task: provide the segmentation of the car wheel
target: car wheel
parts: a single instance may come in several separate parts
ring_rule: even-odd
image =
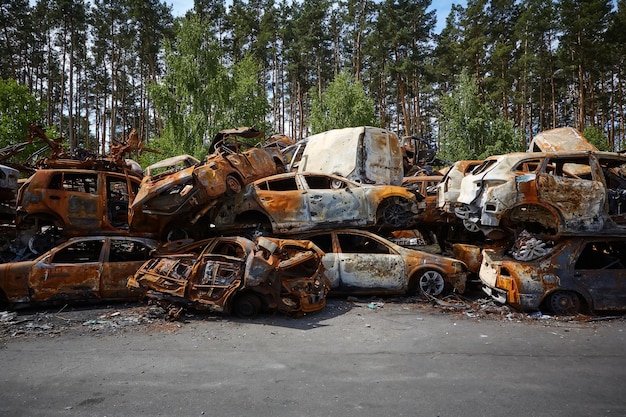
[[[530,261],[545,256],[551,249],[547,247],[547,243],[544,241],[533,237],[527,239],[521,240],[519,247],[517,250],[512,251],[512,254],[515,259],[521,261]]]
[[[250,293],[244,293],[235,298],[234,305],[234,309],[235,313],[238,317],[247,319],[251,319],[257,316],[260,311],[262,303],[258,296],[254,294]]]
[[[242,185],[236,177],[232,175],[227,175],[226,180],[227,192],[230,194],[237,194],[242,191]]]
[[[61,236],[61,234],[58,228],[54,226],[47,226],[32,236],[28,241],[28,247],[33,254],[39,255],[53,248]]]
[[[473,215],[473,212],[468,205],[463,205],[462,206],[456,207],[454,208],[454,212],[457,217],[461,219],[467,219]]]
[[[473,221],[469,219],[463,219],[463,221],[462,221],[465,228],[470,232],[475,233],[480,231],[480,228],[477,222]]]
[[[169,242],[180,240],[189,239],[189,234],[186,229],[172,229],[170,230],[169,230],[166,236],[166,241]]]
[[[440,295],[444,291],[445,283],[443,275],[437,271],[433,270],[427,270],[420,275],[418,282],[420,291],[425,294],[432,296],[436,296]]]
[[[552,312],[557,315],[573,315],[577,314],[580,310],[581,304],[580,300],[577,294],[571,291],[554,291],[549,297],[548,304]]]
[[[407,211],[404,205],[396,201],[389,201],[384,204],[382,209],[381,216],[383,224],[393,227],[403,227],[407,225],[408,221]]]

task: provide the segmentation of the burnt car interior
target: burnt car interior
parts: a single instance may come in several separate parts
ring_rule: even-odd
[[[49,263],[83,263],[98,262],[100,259],[101,252],[104,242],[100,240],[89,240],[87,241],[81,241],[74,244],[70,245],[55,253]]]
[[[626,269],[626,242],[619,242],[615,241],[607,242],[600,242],[594,241],[586,244],[575,264],[575,269],[580,270],[622,269]]]
[[[145,260],[150,258],[151,248],[138,241],[126,240],[115,240],[115,239],[110,242],[109,262],[128,262]]]
[[[276,179],[269,181],[263,181],[258,184],[258,188],[265,191],[293,191],[298,189],[295,177],[288,177],[286,178],[282,178]]]

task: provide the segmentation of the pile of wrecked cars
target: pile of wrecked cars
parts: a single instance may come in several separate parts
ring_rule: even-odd
[[[522,311],[547,310],[555,314],[575,314],[581,311],[619,311],[626,310],[626,184],[626,156],[621,153],[597,151],[579,132],[571,128],[560,128],[538,134],[531,143],[529,152],[491,156],[463,177],[454,201],[439,201],[452,212],[470,233],[484,235],[482,254],[476,257],[476,250],[460,245],[455,250],[459,258],[480,258],[471,263],[478,274],[485,292],[498,302],[506,303]],[[443,183],[440,187],[440,195],[447,191]]]
[[[17,255],[0,267],[0,301],[15,307],[22,303],[146,299],[164,306],[173,318],[186,309],[207,310],[250,317],[267,310],[298,316],[325,308],[327,295],[412,295],[440,296],[451,292],[462,293],[475,282],[495,301],[524,311],[549,310],[556,314],[625,309],[626,297],[626,155],[597,151],[574,129],[564,128],[540,133],[534,138],[528,152],[489,157],[484,160],[460,161],[438,171],[423,163],[441,164],[431,144],[415,137],[401,138],[386,129],[363,126],[327,131],[295,143],[282,134],[260,144],[264,133],[251,127],[219,131],[202,161],[186,154],[165,159],[142,170],[121,154],[142,148],[136,134],[112,148],[112,158],[63,158],[53,154],[24,182],[17,195],[15,221]]]

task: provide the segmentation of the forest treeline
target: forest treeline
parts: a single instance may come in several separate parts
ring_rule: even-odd
[[[480,116],[506,122],[515,129],[521,144],[540,131],[561,126],[599,131],[609,150],[625,148],[626,88],[626,0],[468,0],[466,7],[454,5],[440,34],[435,33],[436,18],[430,0],[319,0],[297,1],[255,0],[198,0],[185,17],[174,18],[171,7],[161,0],[36,0],[4,0],[0,6],[0,78],[15,80],[43,103],[40,123],[55,127],[72,145],[105,151],[109,138],[119,138],[135,127],[144,139],[157,140],[182,113],[200,105],[202,110],[193,116],[201,130],[188,127],[168,132],[175,141],[178,135],[195,135],[201,144],[219,129],[252,123],[263,126],[270,133],[284,133],[298,140],[311,132],[311,106],[340,74],[347,74],[363,88],[375,109],[376,123],[401,135],[414,135],[446,144],[446,136],[467,128],[462,119],[451,122],[450,117]],[[462,79],[473,84],[467,106],[484,106],[487,114],[465,109],[459,86]],[[461,94],[453,107],[450,97]],[[482,126],[489,126],[493,120],[482,120]]]

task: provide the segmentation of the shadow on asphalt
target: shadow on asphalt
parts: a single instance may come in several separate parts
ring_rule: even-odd
[[[307,330],[327,326],[322,322],[346,313],[353,308],[353,303],[343,299],[332,298],[327,300],[326,307],[319,311],[306,314],[300,317],[296,317],[277,312],[273,313],[265,313],[259,314],[255,319],[243,319],[236,316],[223,316],[218,313],[188,311],[182,321],[186,323],[206,321],[225,320],[232,322],[238,323],[257,324],[265,326],[271,326],[282,327],[301,330]]]

